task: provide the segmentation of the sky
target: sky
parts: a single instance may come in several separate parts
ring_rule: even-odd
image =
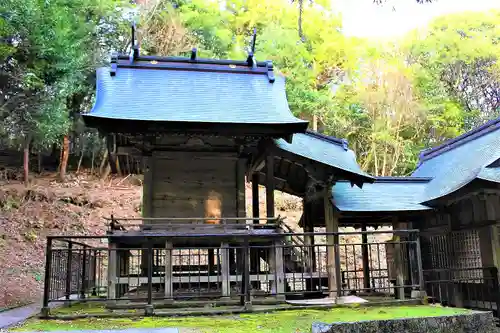
[[[341,12],[343,20],[343,29],[345,34],[353,36],[379,38],[399,36],[415,28],[425,26],[429,21],[438,16],[454,12],[469,11],[482,11],[494,9],[500,9],[500,0],[434,0],[434,2],[429,4],[417,4],[415,0],[389,0],[383,5],[375,5],[372,0],[332,0],[334,7]]]

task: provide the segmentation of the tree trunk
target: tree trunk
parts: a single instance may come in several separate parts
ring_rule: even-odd
[[[84,153],[82,152],[78,162],[76,173],[79,173],[82,162],[83,161]]]
[[[91,175],[94,175],[94,164],[95,156],[95,152],[96,151],[92,150],[91,163]]]
[[[318,128],[318,122],[317,115],[314,114],[313,117],[313,121],[312,125],[313,127],[313,131],[317,132]]]
[[[69,155],[69,138],[66,134],[63,139],[63,143],[62,147],[61,152],[60,173],[60,180],[64,182],[66,177],[66,173]]]
[[[99,174],[102,175],[104,171],[105,164],[107,160],[107,150],[106,148],[103,152],[99,169]]]
[[[30,149],[30,145],[31,139],[29,135],[25,139],[25,141],[23,149],[23,160],[24,180],[25,186],[28,187],[29,185],[29,165]]]
[[[38,154],[38,173],[41,174],[43,170],[43,161],[42,163],[43,156],[41,151],[39,151]]]

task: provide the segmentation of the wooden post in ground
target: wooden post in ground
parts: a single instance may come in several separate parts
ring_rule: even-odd
[[[164,277],[165,285],[164,289],[165,293],[165,298],[169,300],[173,298],[173,294],[172,271],[173,267],[172,256],[173,245],[171,241],[167,239],[165,246],[165,279]]]
[[[253,223],[258,225],[260,216],[259,197],[259,178],[257,173],[252,174],[252,217],[254,218]],[[258,274],[260,270],[260,253],[259,249],[250,249],[250,255],[251,263],[250,261],[251,269],[251,274]],[[252,288],[260,289],[260,282],[255,280],[252,284]]]
[[[404,224],[399,222],[396,217],[393,217],[392,222],[393,232],[393,236],[392,240],[396,243],[393,244],[394,253],[393,255],[394,261],[395,277],[396,279],[395,284],[395,288],[396,298],[400,300],[404,300],[405,296],[405,292],[404,287],[405,283],[404,274],[402,250],[401,243],[400,243],[402,235],[397,233],[397,230],[404,228]]]
[[[279,300],[285,300],[285,275],[284,268],[283,247],[283,242],[281,238],[275,240],[274,254],[275,256],[275,275],[276,295]]]
[[[108,263],[107,286],[108,284],[107,291],[107,298],[110,299],[107,304],[114,304],[117,296],[116,292],[117,268],[117,245],[110,240],[108,242]]]
[[[307,274],[306,289],[311,292],[315,290],[315,284],[313,281],[314,272],[316,272],[316,260],[315,249],[314,244],[315,244],[313,235],[306,235],[304,238],[304,244],[306,247],[304,250],[306,261]],[[314,225],[310,215],[309,203],[304,198],[303,203],[303,213],[302,218],[303,228],[305,233],[314,233]]]
[[[342,286],[341,281],[340,253],[339,244],[339,223],[338,214],[334,209],[332,202],[332,193],[331,186],[329,186],[324,193],[324,203],[325,217],[326,233],[332,233],[327,235],[327,265],[328,279],[329,297],[336,298],[341,296],[341,290]]]

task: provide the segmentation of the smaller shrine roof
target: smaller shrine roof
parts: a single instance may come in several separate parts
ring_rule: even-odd
[[[324,135],[310,131],[304,133],[294,134],[292,143],[289,143],[282,139],[275,140],[277,146],[281,149],[302,157],[322,164],[329,167],[332,167],[357,178],[361,178],[362,182],[373,182],[374,178],[362,170],[356,161],[356,157],[354,152],[348,148],[348,144],[346,140]]]
[[[332,193],[332,201],[335,207],[342,212],[385,212],[408,211],[419,211],[430,210],[431,208],[420,203],[426,187],[431,180],[430,178],[407,177],[376,177],[375,182],[371,184],[364,184],[362,188],[353,187],[349,182],[342,181],[338,182],[333,186]]]
[[[433,177],[432,181],[427,186],[421,202],[428,202],[442,197],[452,193],[458,190],[476,179],[480,179],[493,182],[500,182],[500,166],[498,162],[500,161],[500,118],[488,122],[484,125],[479,127],[456,138],[449,140],[440,146],[423,151],[420,156],[419,165],[412,175],[416,177]]]

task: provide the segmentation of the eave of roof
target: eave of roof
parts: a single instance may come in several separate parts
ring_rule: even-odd
[[[354,152],[348,148],[347,140],[324,135],[308,130],[306,133],[294,134],[292,142],[288,143],[281,139],[275,140],[277,147],[292,154],[308,159],[316,163],[319,163],[327,167],[342,171],[346,174],[352,175],[351,179],[356,179],[357,184],[362,184],[366,182],[373,182],[374,178],[362,170],[358,164]],[[335,174],[335,170],[331,172]]]
[[[384,212],[423,211],[432,210],[432,208],[425,205],[421,204],[421,196],[425,190],[425,186],[431,181],[431,178],[423,177],[376,177],[375,182],[371,184],[365,184],[362,189],[352,187],[348,182],[338,182],[333,186],[332,195],[332,203],[340,212],[355,212],[359,213],[368,212]]]

